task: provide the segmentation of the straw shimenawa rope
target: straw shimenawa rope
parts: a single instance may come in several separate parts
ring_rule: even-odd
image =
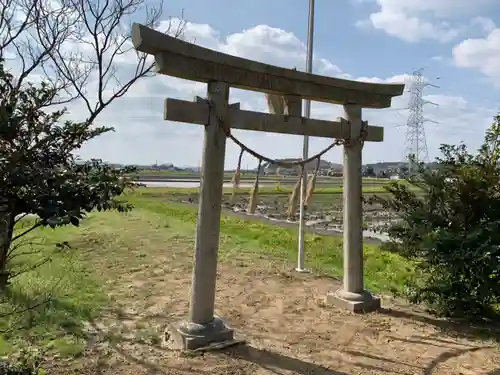
[[[284,97],[281,95],[274,94],[270,94],[266,93],[265,95],[266,97],[268,108],[270,113],[279,115],[283,115],[288,112],[286,103]]]
[[[283,115],[288,115],[289,113],[289,108],[284,96],[279,94],[273,94],[267,93],[265,94],[266,98],[269,112],[272,114]],[[297,71],[296,67],[292,69]]]
[[[316,167],[314,172],[310,179],[309,178],[306,195],[304,202],[305,209],[308,206],[312,198],[313,193],[315,188],[316,181],[319,170],[321,160],[319,159],[318,158]]]
[[[250,214],[255,214],[256,209],[257,205],[258,191],[259,185],[259,181],[261,170],[262,164],[262,160],[259,160],[259,162],[257,170],[257,175],[254,184],[250,193],[250,196],[247,211]]]
[[[233,185],[233,189],[231,199],[231,204],[235,204],[236,195],[237,191],[239,188],[241,173],[241,169],[242,157],[244,153],[244,149],[241,149],[238,160],[237,168],[234,175],[233,176],[233,181],[232,179]]]
[[[301,184],[304,173],[305,168],[301,165],[301,170],[299,178],[296,183],[290,196],[289,200],[289,204],[287,214],[289,220],[293,220],[296,216],[296,213],[299,201]]]
[[[363,125],[360,136],[356,139],[352,140],[336,139],[327,147],[316,154],[306,159],[290,162],[285,162],[269,158],[251,149],[244,144],[232,135],[230,126],[222,119],[218,115],[217,117],[227,136],[229,138],[237,145],[241,148],[242,152],[246,152],[259,160],[259,166],[264,162],[286,168],[291,168],[299,166],[303,167],[307,164],[316,159],[320,160],[322,156],[336,146],[343,145],[347,142],[351,143],[360,141],[363,144],[367,134],[367,123],[363,121]],[[265,94],[268,98],[268,103],[276,101],[275,107],[269,108],[272,111],[286,111],[283,105],[283,110],[278,103],[281,99],[286,106],[286,103],[283,96],[271,94]],[[209,108],[209,114],[208,118],[209,120],[212,114],[211,112],[215,110],[215,106],[213,102],[207,99],[207,101]]]
[[[317,166],[315,172],[309,182],[307,189],[307,195],[304,203],[306,207],[312,197],[320,164],[321,157],[335,146],[355,143],[359,141],[363,147],[367,132],[367,122],[363,122],[360,136],[352,140],[336,139],[327,147],[321,151],[307,159],[291,162],[286,162],[280,161],[266,157],[249,148],[231,134],[231,128],[224,120],[217,116],[218,120],[226,135],[230,139],[241,148],[237,169],[233,179],[233,189],[232,202],[235,198],[236,190],[239,186],[241,167],[241,157],[245,151],[259,160],[256,179],[252,188],[247,209],[248,214],[255,214],[257,203],[259,183],[259,179],[263,162],[286,168],[293,168],[299,166],[301,169],[301,178],[297,182],[290,198],[288,213],[289,218],[294,218],[297,208],[297,202],[300,190],[301,182],[305,167],[309,163],[314,160],[317,160]],[[284,114],[287,112],[286,103],[283,96],[278,95],[266,94],[269,110],[275,114]],[[209,108],[209,120],[213,111],[216,110],[213,102],[208,100],[207,101]]]

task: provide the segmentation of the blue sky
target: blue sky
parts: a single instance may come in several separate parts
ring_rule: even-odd
[[[314,48],[315,56],[314,71],[327,75],[382,82],[406,82],[413,69],[424,67],[424,76],[441,87],[425,89],[426,98],[439,104],[439,108],[425,107],[426,116],[439,122],[425,124],[430,158],[437,157],[440,143],[456,143],[464,141],[474,149],[480,144],[485,129],[498,109],[500,78],[500,22],[500,2],[493,0],[316,0],[316,13]],[[185,38],[198,44],[225,52],[282,66],[304,69],[307,32],[308,0],[255,0],[249,1],[207,0],[170,0],[165,2],[164,16],[179,17],[182,11],[187,22]],[[82,157],[98,157],[112,162],[135,163],[171,162],[178,165],[200,165],[203,130],[195,125],[167,123],[161,119],[164,97],[189,99],[194,95],[204,95],[204,85],[163,77],[154,77],[138,83],[127,97],[121,99],[103,113],[98,122],[115,127],[116,132],[94,141],[82,150]],[[366,118],[373,124],[386,127],[386,140],[381,144],[365,144],[364,162],[401,160],[405,154],[405,129],[408,95],[395,100],[391,110],[366,111]],[[245,143],[270,157],[300,157],[302,140],[298,137],[247,132],[238,134]],[[266,112],[263,96],[236,90],[233,96],[245,107]],[[312,117],[332,119],[341,114],[340,106],[313,104]],[[227,167],[234,166],[239,150],[228,142]],[[312,139],[310,152],[314,153],[328,144],[328,140]],[[327,160],[341,162],[341,150],[335,150],[325,155]],[[248,157],[244,162],[252,168],[256,161]],[[80,108],[76,105],[69,109],[77,116]]]

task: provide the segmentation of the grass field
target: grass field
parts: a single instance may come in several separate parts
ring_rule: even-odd
[[[340,327],[360,325],[357,318],[338,310],[325,310],[310,298],[338,284],[338,279],[342,274],[342,242],[340,237],[323,237],[309,234],[306,238],[307,264],[314,272],[311,276],[291,272],[296,255],[297,238],[296,230],[250,222],[230,217],[223,217],[221,225],[220,270],[218,285],[218,309],[252,340],[251,355],[247,352],[221,357],[217,355],[188,360],[159,348],[164,325],[186,313],[197,212],[195,206],[166,202],[152,189],[146,188],[127,194],[127,199],[137,207],[131,212],[124,214],[113,212],[91,214],[78,228],[42,229],[31,232],[24,251],[39,250],[39,254],[17,257],[16,267],[24,267],[38,263],[50,255],[51,261],[15,279],[10,290],[1,303],[0,338],[0,355],[8,355],[23,347],[42,348],[48,352],[46,365],[51,375],[86,374],[204,374],[225,374],[238,368],[238,374],[253,374],[261,367],[267,375],[270,357],[279,362],[279,368],[296,370],[294,374],[327,372],[318,363],[325,360],[326,351],[314,360],[314,365],[304,359],[314,345],[333,334],[323,330],[338,330],[336,342],[322,341],[318,349],[332,351],[353,335]],[[383,293],[400,290],[413,271],[413,267],[398,255],[382,251],[377,246],[365,245],[365,283],[371,291]],[[401,318],[374,315],[363,323],[379,327],[392,327],[390,332],[407,337],[418,332],[433,337],[437,328],[424,328]],[[374,371],[374,364],[348,374],[379,374],[403,366],[391,361],[385,363],[384,370]],[[290,349],[281,349],[279,342],[287,341],[279,332],[286,332],[289,341],[291,325],[301,339]],[[363,341],[351,345],[352,350],[372,353],[369,361],[374,361],[374,346],[364,346]],[[330,368],[346,371],[359,365],[328,360]],[[423,356],[425,349],[412,344],[409,354]],[[270,314],[278,300],[288,307]],[[432,374],[448,374],[450,370],[446,368]],[[280,325],[269,332],[269,322]],[[275,353],[264,350],[269,345],[275,347]],[[483,358],[497,358],[488,351]],[[363,338],[369,331],[359,331],[358,336]],[[402,348],[393,349],[401,358]],[[70,246],[56,247],[65,241]],[[6,316],[11,310],[19,313]],[[50,296],[49,302],[43,303]]]
[[[137,208],[130,214],[98,213],[92,215],[78,228],[70,227],[55,230],[43,229],[33,232],[30,238],[41,242],[34,246],[41,254],[23,258],[22,265],[37,263],[50,254],[52,261],[16,279],[11,297],[3,306],[5,312],[13,308],[21,310],[38,303],[55,288],[52,302],[23,314],[13,316],[0,322],[2,330],[26,324],[30,327],[21,334],[17,331],[0,336],[0,353],[6,354],[15,347],[30,342],[51,348],[63,355],[75,355],[84,350],[83,323],[116,303],[109,295],[113,293],[115,282],[138,267],[153,266],[158,255],[168,251],[166,245],[173,240],[187,244],[185,251],[191,252],[196,218],[196,208],[168,203],[155,199],[154,189],[141,189],[127,197]],[[222,220],[221,261],[233,257],[235,250],[257,257],[263,255],[291,261],[296,257],[296,231],[254,223],[226,217]],[[367,286],[376,291],[388,291],[399,287],[412,269],[397,255],[381,252],[376,246],[365,246]],[[334,276],[340,276],[342,267],[341,238],[307,236],[308,264],[317,271]],[[71,248],[56,250],[55,243],[69,242]]]
[[[343,197],[341,189],[327,188],[329,189],[321,189],[313,195],[304,214],[304,219],[309,230],[318,234],[331,234],[336,231],[343,230]],[[299,211],[298,206],[295,218],[289,218],[288,211],[291,193],[291,189],[280,189],[280,191],[266,189],[259,191],[256,212],[258,219],[269,224],[286,225],[297,222]],[[196,207],[199,202],[199,191],[195,189],[148,188],[139,190],[137,194],[157,199],[164,202],[173,203],[188,203]],[[398,217],[396,214],[385,209],[379,204],[366,202],[363,206],[363,217],[364,229],[372,231]],[[235,198],[232,198],[231,189],[227,189],[222,198],[222,206],[226,213],[231,213],[240,218],[254,219],[256,217],[245,215],[250,195],[248,189],[241,189]],[[387,193],[379,188],[365,188],[363,193],[365,198],[376,195],[383,196]]]
[[[199,194],[199,188],[185,188],[163,187],[149,187],[146,189],[138,189],[137,194],[142,195],[161,194],[182,195]],[[293,186],[280,185],[274,184],[270,186],[263,184],[259,186],[259,194],[264,195],[285,195],[291,193],[293,190]],[[341,195],[343,192],[343,187],[339,186],[333,187],[316,187],[313,194],[326,195]],[[362,191],[366,194],[383,193],[385,191],[382,185],[364,185]],[[236,195],[248,195],[252,188],[240,188],[236,190]],[[228,187],[223,189],[223,193],[228,195],[233,193],[233,188]]]

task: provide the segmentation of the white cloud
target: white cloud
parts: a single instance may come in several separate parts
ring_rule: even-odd
[[[489,33],[495,29],[496,27],[495,22],[489,18],[480,16],[476,17],[471,20],[471,26],[476,26],[480,28],[483,32]]]
[[[363,27],[369,26],[385,32],[389,35],[399,38],[407,42],[418,42],[424,40],[431,40],[445,43],[453,40],[462,35],[471,28],[480,27],[483,31],[491,28],[492,21],[484,17],[480,13],[496,2],[492,0],[438,0],[376,0],[380,10],[371,14],[367,20],[358,21],[357,25]],[[475,16],[472,22],[462,20],[465,16],[468,20]]]
[[[126,96],[117,100],[99,116],[97,124],[115,127],[116,131],[97,138],[82,149],[80,154],[85,158],[95,157],[114,162],[137,163],[171,162],[178,165],[200,165],[203,131],[203,126],[167,122],[163,120],[164,98],[192,99],[194,95],[204,96],[206,86],[199,83],[162,76],[140,80],[132,87]],[[265,25],[261,25],[222,37],[211,25],[187,23],[184,39],[224,52],[281,66],[304,69],[306,45],[292,33]],[[470,144],[476,146],[482,138],[482,133],[478,129],[489,124],[493,112],[476,106],[463,98],[442,95],[429,98],[441,104],[439,108],[429,108],[428,116],[439,122],[437,126],[430,124],[428,129],[430,155],[435,157],[437,148],[441,142],[458,142],[465,139]],[[407,113],[404,109],[407,105],[408,98],[406,94],[393,101],[393,108],[385,110],[366,110],[364,117],[372,124],[385,127],[385,141],[381,143],[366,143],[363,155],[365,162],[399,160],[404,156],[405,125]],[[300,157],[302,152],[302,137],[260,133],[235,131],[236,135],[248,146],[272,158]],[[337,66],[334,62],[324,58],[318,53],[314,59],[314,71],[326,75],[383,83],[409,82],[410,77],[404,73],[391,77],[356,77]],[[264,95],[240,90],[231,90],[231,102],[239,101],[245,109],[267,112]],[[312,116],[316,118],[334,119],[342,114],[342,107],[320,103],[312,103]],[[227,153],[227,166],[234,166],[240,150],[228,140]],[[330,140],[313,138],[310,145],[311,155],[330,144]],[[69,107],[71,119],[80,119],[85,116],[85,111],[80,102]],[[326,155],[326,159],[338,162],[342,160],[341,148],[337,148]],[[245,156],[243,165],[252,168],[256,166],[256,160]],[[117,69],[130,69],[130,64],[122,63]],[[471,129],[471,123],[477,124]]]
[[[403,1],[397,0],[377,0],[377,1],[381,8],[392,11],[413,14],[432,14],[439,18],[453,17],[472,14],[478,10],[478,8],[484,8],[493,4],[496,3],[496,0],[477,0],[473,1],[467,0],[442,0],[438,1],[432,0],[407,0]]]
[[[500,28],[495,28],[484,38],[475,38],[467,39],[458,44],[454,47],[452,52],[454,61],[457,66],[465,68],[473,68],[478,70],[491,79],[496,86],[500,86]]]

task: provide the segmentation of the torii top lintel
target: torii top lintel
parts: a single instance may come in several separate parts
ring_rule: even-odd
[[[402,95],[404,88],[404,84],[381,84],[355,81],[317,75],[270,65],[222,53],[190,43],[157,31],[140,24],[135,23],[132,27],[132,41],[136,50],[155,56],[158,73],[199,82],[219,81],[228,83],[231,87],[268,93],[295,95],[306,99],[337,104],[354,104],[367,108],[385,108],[390,107],[392,97]]]

